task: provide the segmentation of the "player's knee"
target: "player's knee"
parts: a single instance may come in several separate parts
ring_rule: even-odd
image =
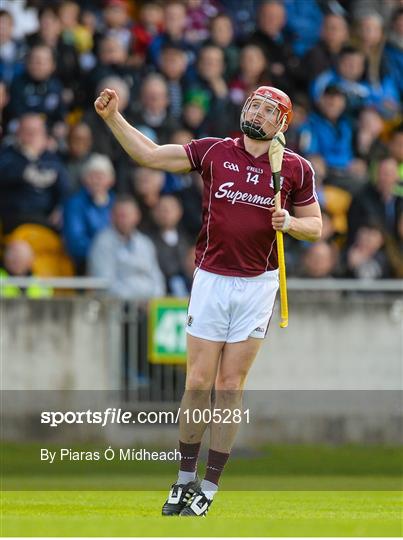
[[[186,379],[186,390],[211,390],[214,381],[211,379],[211,375],[203,372],[197,371],[188,372]]]
[[[233,391],[237,391],[242,390],[245,384],[246,380],[246,373],[222,374],[218,373],[215,386],[217,390]]]

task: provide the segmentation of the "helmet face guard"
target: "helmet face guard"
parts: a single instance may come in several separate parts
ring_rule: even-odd
[[[281,91],[270,87],[260,87],[248,97],[243,107],[240,118],[240,125],[241,131],[251,139],[260,140],[270,140],[272,137],[264,129],[267,124],[276,130],[280,129],[283,124],[286,130],[291,119],[292,115],[292,106],[289,97]],[[269,104],[271,109],[269,113],[265,110]]]

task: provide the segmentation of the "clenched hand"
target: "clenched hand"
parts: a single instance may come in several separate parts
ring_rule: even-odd
[[[119,99],[115,90],[106,88],[102,90],[98,98],[95,100],[94,105],[96,112],[105,120],[106,120],[113,115],[118,111],[118,107]]]

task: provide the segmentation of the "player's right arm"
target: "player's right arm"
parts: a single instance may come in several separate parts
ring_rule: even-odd
[[[100,93],[94,104],[95,109],[111,130],[115,137],[130,157],[140,165],[155,169],[159,169],[173,173],[186,172],[191,171],[191,165],[189,159],[183,146],[174,144],[160,145],[155,143],[127,122],[118,110],[118,97],[115,91],[107,88]]]

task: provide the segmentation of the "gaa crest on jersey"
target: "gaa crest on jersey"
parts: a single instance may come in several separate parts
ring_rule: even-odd
[[[273,176],[271,176],[269,185],[273,190],[274,188],[274,183]],[[285,180],[283,176],[280,176],[280,189],[282,189],[284,181]]]
[[[223,164],[224,168],[234,171],[239,172],[239,167],[236,163],[228,162],[230,161],[225,161]]]

